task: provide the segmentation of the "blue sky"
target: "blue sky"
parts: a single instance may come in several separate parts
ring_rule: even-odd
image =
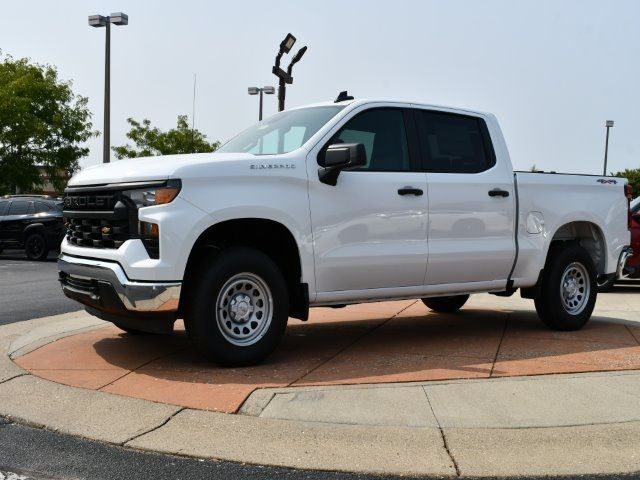
[[[295,49],[307,44],[310,50],[294,70],[295,81],[287,93],[287,106],[330,100],[345,88],[357,97],[398,99],[492,111],[500,119],[515,167],[524,170],[534,164],[543,169],[570,172],[599,173],[602,169],[606,118],[617,122],[611,133],[609,164],[613,170],[640,166],[640,138],[637,114],[640,109],[640,1],[443,0],[439,1],[281,1],[259,2],[151,1],[23,0],[4,2],[0,19],[0,47],[4,53],[58,66],[61,77],[73,80],[75,92],[89,97],[96,128],[102,129],[104,30],[87,26],[87,15],[122,10],[130,15],[130,26],[112,28],[112,145],[123,144],[127,130],[126,117],[147,118],[164,129],[173,126],[178,114],[191,114],[193,79],[197,73],[196,127],[212,139],[225,140],[257,119],[257,98],[246,95],[247,86],[277,85],[270,71],[280,39],[289,31],[299,37]],[[82,165],[101,162],[101,138],[90,142],[91,154]],[[266,114],[276,111],[276,97],[266,97]]]

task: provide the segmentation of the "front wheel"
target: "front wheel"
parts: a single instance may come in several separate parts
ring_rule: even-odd
[[[422,299],[423,303],[431,310],[440,313],[453,313],[460,309],[466,303],[469,298],[469,295],[458,295],[454,296],[448,296],[428,298]]]
[[[288,319],[289,299],[285,280],[277,265],[267,256],[257,250],[241,247],[233,247],[223,251],[207,266],[202,269],[192,285],[185,317],[185,326],[188,334],[198,351],[207,358],[221,365],[235,367],[252,365],[261,362],[274,350],[284,334]]]
[[[570,245],[554,247],[550,254],[544,272],[539,296],[535,300],[535,306],[539,317],[549,328],[561,331],[571,331],[581,329],[590,318],[595,305],[597,294],[597,274],[593,261],[585,249],[575,243]]]
[[[31,260],[42,261],[46,259],[48,255],[48,250],[46,240],[43,235],[38,233],[35,233],[28,236],[25,242],[25,251],[27,258]]]

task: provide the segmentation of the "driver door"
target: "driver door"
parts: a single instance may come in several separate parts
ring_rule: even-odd
[[[354,114],[321,146],[312,150],[308,159],[309,190],[316,277],[316,291],[319,293],[406,287],[423,285],[427,263],[427,239],[428,223],[426,174],[420,171],[419,160],[408,142],[415,132],[408,110],[388,107],[368,109]],[[367,163],[364,167],[341,172],[334,187],[318,181],[318,168],[327,146],[337,143],[362,143],[366,151]],[[324,299],[331,300],[330,293]]]

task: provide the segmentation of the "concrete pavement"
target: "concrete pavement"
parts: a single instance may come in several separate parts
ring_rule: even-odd
[[[308,349],[314,345],[307,337],[317,335],[320,341],[330,343],[337,327],[350,341],[338,338],[337,344],[314,349],[314,363],[302,359],[297,379],[273,365],[252,371],[228,372],[233,380],[218,381],[219,371],[190,362],[180,335],[163,338],[156,346],[164,358],[181,357],[181,374],[176,378],[182,391],[213,399],[226,389],[251,385],[236,415],[116,395],[104,390],[68,386],[37,378],[11,361],[8,354],[21,363],[57,345],[98,350],[94,343],[81,342],[109,331],[98,321],[83,314],[54,317],[0,327],[0,411],[0,415],[27,423],[84,437],[146,450],[267,465],[387,474],[465,476],[619,473],[640,471],[640,373],[636,369],[640,302],[628,296],[614,302],[612,296],[599,296],[597,321],[571,338],[533,327],[529,303],[517,298],[499,299],[482,295],[475,297],[463,326],[468,334],[452,331],[427,315],[436,327],[424,332],[415,322],[419,305],[362,305],[361,321],[339,325],[344,311],[318,312],[325,320],[292,330]],[[148,363],[160,360],[154,353],[124,335],[116,344],[123,353],[114,365],[105,354],[78,369],[104,379],[104,372],[141,379],[142,390],[162,392],[166,375],[158,375],[160,368],[143,370]],[[490,344],[494,357],[483,370],[471,369],[465,379],[442,377],[442,360],[420,358],[418,344],[426,340],[428,348],[439,346],[441,358],[454,357],[445,370],[483,363]],[[505,376],[524,366],[529,374],[543,370],[547,375]],[[51,370],[61,370],[63,355],[50,355]],[[562,372],[570,368],[597,373],[552,374],[552,368]],[[384,356],[366,370],[370,351]],[[285,343],[285,357],[305,352]],[[529,344],[528,356],[516,355],[518,345]],[[493,324],[500,324],[502,332],[495,347]],[[200,382],[218,386],[202,396]],[[135,350],[135,361],[126,366],[126,350]],[[413,364],[392,361],[406,353]],[[515,318],[515,326],[508,338],[506,325]],[[350,362],[358,353],[363,356],[356,368]],[[475,354],[463,358],[465,345]],[[394,355],[383,355],[383,342]],[[436,370],[427,378],[415,374]],[[503,306],[494,314],[487,307]],[[470,341],[485,332],[486,338]]]

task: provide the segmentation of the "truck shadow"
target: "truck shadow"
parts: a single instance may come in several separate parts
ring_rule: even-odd
[[[611,317],[595,316],[582,330],[575,332],[557,332],[546,329],[531,310],[510,310],[494,311],[466,308],[455,314],[445,315],[430,313],[421,304],[422,312],[417,307],[393,318],[368,312],[358,313],[324,309],[308,323],[291,321],[284,339],[278,350],[262,364],[248,368],[221,368],[199,357],[190,346],[183,330],[179,327],[173,336],[133,336],[110,329],[90,347],[107,364],[133,372],[106,386],[105,390],[152,400],[214,410],[236,411],[251,392],[257,388],[318,385],[343,385],[367,383],[406,382],[633,369],[640,368],[640,324]],[[194,395],[202,397],[195,406],[191,400]]]

